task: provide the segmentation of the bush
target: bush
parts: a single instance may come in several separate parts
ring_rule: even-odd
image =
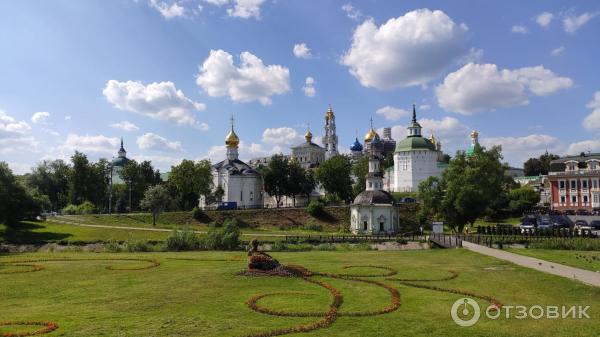
[[[304,231],[305,230],[314,231],[319,231],[317,232],[323,231],[323,226],[315,222],[313,222],[311,221],[303,226]]]
[[[129,241],[125,244],[128,252],[151,252],[155,250],[154,245],[147,241]]]
[[[205,215],[204,211],[197,207],[196,208],[195,206],[191,212],[192,219],[193,218],[198,221],[202,221],[200,220],[205,217]]]
[[[95,205],[88,201],[85,201],[77,207],[78,214],[91,214],[95,212]]]
[[[187,227],[182,230],[174,230],[172,234],[167,238],[166,242],[167,250],[172,251],[179,251],[196,250],[201,247],[201,241],[197,235]]]
[[[240,244],[240,232],[239,228],[234,221],[228,221],[222,228],[212,227],[209,230],[207,236],[203,239],[202,245],[205,249],[214,250],[235,250],[239,248]]]
[[[76,205],[70,204],[63,208],[61,211],[62,214],[72,215],[79,214],[90,214],[94,213],[96,209],[95,208],[94,204],[88,201],[86,201],[80,205]]]
[[[311,200],[308,205],[307,210],[309,214],[315,217],[322,215],[324,213],[324,209],[323,204],[321,200]]]
[[[64,214],[71,215],[78,214],[78,210],[79,211],[77,206],[72,204],[69,204],[61,210],[61,213]]]

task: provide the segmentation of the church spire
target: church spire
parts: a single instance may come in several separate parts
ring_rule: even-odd
[[[412,122],[410,126],[408,127],[409,133],[409,137],[421,137],[421,127],[419,123],[417,122],[416,113],[416,108],[414,103],[413,105],[413,109]]]
[[[123,143],[123,139],[121,136],[120,147],[120,148],[118,152],[118,157],[122,157],[122,158],[126,157],[126,149],[125,151]]]
[[[227,136],[226,135],[225,141],[227,152],[227,158],[230,160],[234,160],[238,159],[238,148],[240,140],[239,139],[234,130],[234,120],[233,115],[230,119],[231,123],[231,129]]]

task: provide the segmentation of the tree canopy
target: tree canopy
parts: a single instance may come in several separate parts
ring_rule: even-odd
[[[350,201],[352,198],[352,181],[351,176],[352,166],[348,156],[342,155],[335,155],[321,164],[316,171],[315,178],[323,187],[330,196],[345,201]]]
[[[462,151],[458,151],[455,157],[450,162],[448,167],[444,172],[441,179],[435,178],[430,178],[422,182],[419,186],[419,198],[424,202],[423,207],[428,209],[423,212],[432,217],[442,218],[455,231],[462,232],[466,224],[473,224],[478,217],[482,216],[495,201],[505,193],[506,180],[505,175],[506,166],[502,162],[501,147],[496,146],[487,151],[484,147],[477,147],[472,155],[468,156]]]
[[[198,200],[201,195],[209,196],[213,185],[212,168],[210,161],[206,160],[201,160],[196,162],[184,159],[179,165],[173,166],[172,165],[168,183],[173,187],[178,206],[184,210],[190,210],[198,204]]]
[[[153,227],[156,223],[156,219],[160,213],[162,213],[167,206],[169,202],[170,198],[168,191],[164,186],[160,185],[156,185],[150,187],[145,191],[144,196],[141,202],[141,207],[151,212],[153,216]]]
[[[559,156],[552,154],[546,152],[537,158],[529,158],[524,164],[524,173],[526,176],[530,176],[547,175],[550,168],[550,163],[551,161],[559,158]]]

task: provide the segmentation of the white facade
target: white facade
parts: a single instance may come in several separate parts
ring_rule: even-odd
[[[421,181],[423,181],[432,176],[440,177],[442,173],[442,169],[438,162],[442,156],[441,145],[432,135],[430,139],[424,138],[421,133],[421,127],[416,118],[416,110],[413,104],[413,112],[412,123],[408,128],[409,134],[406,138],[397,144],[394,156],[394,168],[392,182],[392,191],[397,192],[416,192]]]
[[[355,234],[393,234],[399,232],[399,216],[398,207],[393,205],[363,205],[359,206],[351,205],[351,232]]]
[[[394,173],[392,185],[392,191],[397,192],[417,192],[419,183],[431,176],[441,177],[442,170],[438,165],[438,152],[429,150],[412,150],[397,152],[394,155]]]
[[[236,202],[238,208],[255,208],[263,206],[263,180],[260,174],[245,163],[238,159],[238,153],[239,139],[234,131],[232,122],[231,130],[225,140],[228,158],[212,166],[213,184],[213,191],[220,187],[224,192],[221,202]],[[200,208],[207,206],[204,198],[200,198],[199,203]]]

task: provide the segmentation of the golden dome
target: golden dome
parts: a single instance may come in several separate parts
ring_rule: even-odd
[[[431,140],[429,141],[435,145],[436,143],[436,139],[434,135],[433,136],[433,132],[430,136],[429,140]]]
[[[470,137],[473,139],[477,138],[478,136],[478,132],[475,130],[474,130],[470,133]]]
[[[313,136],[309,129],[304,136],[306,140],[307,143],[311,143],[312,142],[312,138]]]
[[[372,127],[365,135],[364,139],[365,143],[370,142],[377,134],[376,132]]]
[[[239,140],[240,141],[238,137],[234,131],[233,126],[225,139],[225,143],[227,147],[232,148],[237,148],[239,144]]]

